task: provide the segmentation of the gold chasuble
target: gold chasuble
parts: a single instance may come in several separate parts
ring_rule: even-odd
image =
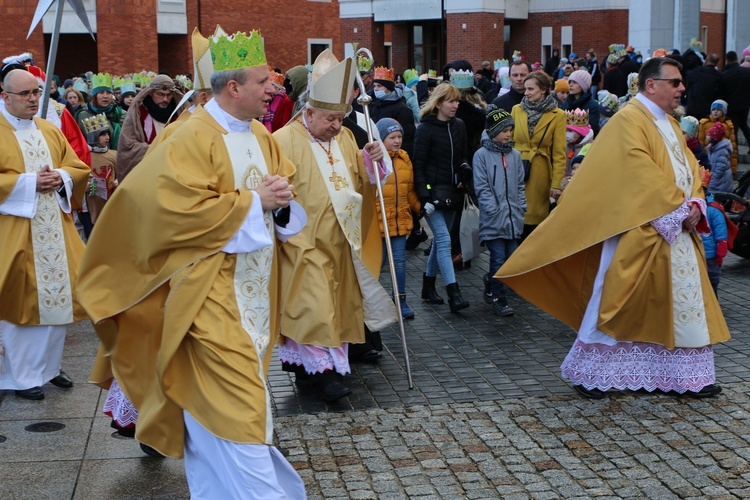
[[[281,248],[282,307],[281,334],[300,344],[337,348],[343,343],[360,343],[364,341],[364,323],[374,331],[396,321],[394,304],[377,280],[382,258],[382,245],[374,208],[374,197],[360,152],[350,131],[344,127],[332,142],[329,150],[312,140],[300,118],[273,133],[284,152],[298,168],[294,184],[298,199],[308,215],[308,223],[301,233],[293,237]]]
[[[690,171],[676,179],[673,158],[655,122],[656,117],[635,98],[611,119],[593,144],[580,168],[560,199],[557,207],[524,242],[495,275],[529,301],[578,331],[590,299],[604,241],[616,235],[620,236],[612,261],[606,272],[597,325],[598,329],[620,341],[653,342],[672,350],[682,342],[684,320],[674,316],[686,313],[684,292],[674,288],[683,286],[672,277],[687,265],[696,272],[695,281],[700,290],[689,290],[690,302],[698,299],[701,303],[687,307],[688,311],[703,308],[707,330],[704,345],[727,341],[730,335],[707,274],[704,250],[699,234],[685,232],[672,247],[649,222],[674,211],[688,198],[703,198],[698,163],[689,151],[676,121],[668,117],[673,136],[688,163],[683,167]],[[697,338],[693,331],[688,337]]]
[[[0,286],[3,292],[0,308],[0,319],[20,326],[39,325],[66,325],[85,318],[85,312],[74,298],[74,292],[77,270],[83,254],[84,246],[75,228],[72,216],[61,211],[56,192],[39,193],[35,217],[31,218],[4,215],[0,216],[0,233],[4,236],[0,256]],[[90,170],[77,156],[61,132],[48,121],[34,118],[37,129],[15,130],[0,113],[0,142],[4,145],[0,150],[0,202],[5,201],[14,189],[20,174],[37,172],[45,166],[65,170],[73,180],[74,198],[81,202]]]
[[[184,451],[183,409],[215,436],[237,443],[270,443],[272,425],[265,380],[279,327],[279,298],[276,246],[245,254],[227,254],[221,250],[237,232],[249,212],[254,195],[249,191],[266,173],[292,177],[294,169],[264,126],[254,120],[251,125],[253,134],[228,134],[205,109],[199,109],[157,148],[149,152],[138,169],[134,169],[116,191],[104,211],[88,245],[81,271],[79,290],[81,301],[93,319],[102,344],[91,380],[107,388],[113,374],[139,413],[136,438],[168,456],[181,457]],[[274,240],[271,215],[265,214],[265,222]]]

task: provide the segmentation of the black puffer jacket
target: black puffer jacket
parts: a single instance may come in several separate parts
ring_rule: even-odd
[[[446,185],[456,185],[457,181],[470,181],[472,174],[467,162],[468,158],[466,128],[462,120],[455,117],[448,121],[440,121],[436,115],[428,115],[422,118],[421,124],[416,131],[412,160],[414,172],[414,183],[416,192],[420,200],[425,203],[433,201],[427,186]],[[463,163],[467,165],[462,169]]]

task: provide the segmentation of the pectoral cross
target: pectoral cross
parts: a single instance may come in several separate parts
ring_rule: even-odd
[[[349,183],[345,178],[340,176],[334,171],[331,177],[329,177],[329,181],[333,183],[336,191],[340,190],[340,189],[349,187]]]
[[[251,149],[248,149],[246,152],[247,156],[248,154],[249,159],[252,159],[253,155],[253,153]]]

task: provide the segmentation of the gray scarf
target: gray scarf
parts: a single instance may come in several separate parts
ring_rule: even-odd
[[[551,93],[545,98],[545,99],[539,102],[533,102],[524,97],[521,102],[521,108],[528,114],[528,126],[529,138],[533,135],[534,128],[543,114],[558,107],[557,101]]]
[[[500,153],[504,155],[509,154],[513,149],[514,141],[510,141],[506,143],[501,143],[490,139],[486,137],[482,139],[481,144],[484,147],[488,150],[492,152]]]

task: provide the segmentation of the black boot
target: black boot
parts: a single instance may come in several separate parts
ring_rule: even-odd
[[[459,287],[457,283],[453,283],[446,286],[446,290],[449,298],[449,304],[451,312],[455,313],[470,306],[470,304],[461,297]]]
[[[351,394],[351,389],[343,384],[343,376],[332,370],[325,370],[324,372],[316,374],[313,376],[323,397],[328,403],[342,398]]]
[[[444,300],[439,296],[437,294],[435,286],[436,281],[436,277],[429,277],[425,274],[423,274],[423,285],[421,295],[422,299],[429,303],[436,304],[444,304]]]

